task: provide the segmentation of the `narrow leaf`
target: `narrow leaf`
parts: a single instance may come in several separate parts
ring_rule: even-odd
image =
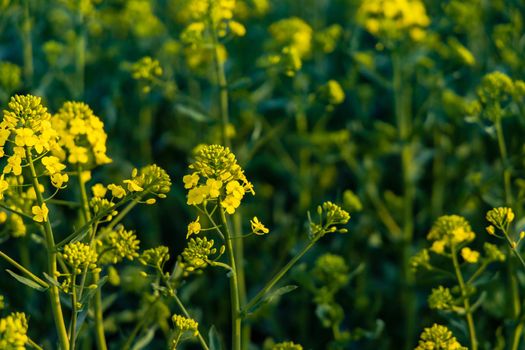
[[[6,269],[7,272],[19,282],[31,288],[39,291],[42,292],[46,291],[47,289],[43,287],[34,281],[32,280],[17,274],[14,272],[8,269]]]

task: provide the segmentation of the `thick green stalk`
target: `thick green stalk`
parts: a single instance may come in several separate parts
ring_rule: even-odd
[[[243,314],[247,313],[253,307],[264,297],[297,262],[312,248],[317,241],[317,239],[313,239],[296,255],[282,268],[268,281],[265,285],[246,305],[243,309]]]
[[[410,267],[411,245],[413,237],[414,226],[413,215],[415,192],[415,188],[413,178],[413,156],[411,135],[412,129],[411,96],[412,92],[408,85],[403,80],[405,79],[402,67],[401,57],[395,51],[392,56],[393,74],[394,99],[396,120],[399,133],[399,140],[401,144],[401,162],[403,186],[403,203],[402,242],[402,270],[404,283],[402,287],[402,303],[404,312],[405,326],[405,349],[409,349],[413,348],[413,344],[415,332],[416,310],[415,297],[413,287],[414,281],[414,277]]]
[[[23,60],[24,64],[23,69],[25,81],[26,86],[32,87],[33,75],[34,71],[33,62],[33,48],[31,35],[32,25],[32,20],[30,16],[30,11],[29,6],[30,0],[26,0],[24,3],[24,14],[22,26],[23,55]]]
[[[452,259],[456,276],[458,281],[465,311],[465,318],[466,318],[469,331],[471,350],[478,350],[478,345],[474,323],[473,318],[471,307],[469,300],[467,288],[464,281],[459,264],[457,257],[457,253],[455,245],[452,245],[451,248]]]
[[[507,271],[509,275],[510,285],[510,290],[512,302],[512,308],[514,319],[519,320],[514,330],[514,333],[512,337],[512,350],[518,350],[525,322],[520,315],[522,314],[520,293],[515,262],[513,259],[508,259],[507,266]],[[498,116],[494,122],[497,138],[500,157],[502,164],[502,174],[506,205],[512,208],[514,203],[512,194],[511,179],[512,175],[508,163],[507,149],[501,122],[501,117]],[[505,232],[505,236],[509,244],[509,248],[516,256],[520,260],[521,264],[525,266],[523,259],[510,239],[507,232]]]
[[[233,240],[233,245],[237,267],[237,276],[239,289],[240,309],[241,309],[246,305],[247,299],[246,282],[244,266],[244,240],[241,238],[237,238]],[[246,323],[242,323],[242,343],[246,348],[249,347],[250,340],[251,336],[251,327]],[[240,213],[236,213],[233,217],[234,237],[240,237],[242,230],[242,226],[241,217]]]
[[[102,301],[101,291],[98,287],[94,296],[94,300],[95,330],[95,334],[98,350],[107,350],[107,345],[104,332],[103,318]],[[89,202],[85,186],[85,183],[82,177],[82,169],[79,165],[77,175],[81,197],[81,208],[83,217],[86,223],[91,221],[91,214],[89,206]],[[99,272],[93,272],[93,283],[98,284],[100,277]],[[94,232],[90,226],[89,244],[92,244],[94,237]],[[85,275],[83,278],[85,282]],[[83,272],[87,274],[87,271]],[[82,293],[81,289],[80,293]]]
[[[212,34],[213,54],[217,83],[219,87],[219,108],[221,127],[222,144],[227,147],[232,147],[227,129],[229,124],[229,108],[228,85],[224,69],[224,65],[220,57],[220,50],[218,37],[215,28],[215,24],[210,17],[209,23],[210,27],[210,31]]]
[[[70,326],[70,350],[75,350],[76,337],[77,315],[78,310],[77,305],[76,281],[76,275],[74,271],[71,280],[71,289],[72,295],[71,299],[72,307],[72,312]]]
[[[230,283],[231,314],[232,322],[232,350],[242,350],[241,341],[242,329],[240,309],[240,300],[236,261],[231,238],[232,237],[223,208],[219,206],[221,222],[224,229],[225,242],[226,250],[231,268]]]
[[[86,47],[86,31],[84,23],[84,16],[81,9],[81,1],[78,1],[77,6],[78,6],[77,13],[77,37],[75,51],[75,75],[76,75],[74,84],[76,88],[75,95],[75,99],[82,99],[84,94],[85,78]]]
[[[62,350],[69,350],[69,342],[60,301],[60,293],[58,287],[52,284],[49,287],[52,311],[55,324],[58,335],[60,346]],[[44,233],[47,251],[48,253],[48,273],[51,278],[55,278],[57,272],[57,255],[53,233],[49,218],[43,222]],[[26,147],[26,156],[31,174],[33,188],[35,192],[37,203],[41,208],[44,203],[44,200],[40,191],[40,186],[32,158],[31,151]]]

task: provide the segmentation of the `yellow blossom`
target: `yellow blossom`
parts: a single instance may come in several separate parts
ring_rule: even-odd
[[[118,198],[118,199],[123,198],[126,194],[126,192],[124,188],[118,185],[114,184],[110,184],[107,188],[111,191],[113,197]]]
[[[143,191],[143,189],[135,180],[131,179],[128,179],[123,181],[127,186],[129,192],[139,192]]]
[[[265,225],[261,222],[259,221],[257,217],[252,217],[254,218],[250,221],[251,225],[252,232],[257,235],[263,235],[269,233],[269,229],[265,227]]]
[[[198,184],[199,178],[198,174],[194,173],[193,173],[189,175],[185,175],[183,178],[184,188],[186,189],[190,189],[194,187]]]
[[[33,216],[33,220],[37,222],[47,222],[48,220],[48,215],[49,211],[45,203],[43,203],[42,206],[33,206],[32,209]]]
[[[222,181],[213,179],[208,179],[206,182],[206,189],[210,198],[217,198],[220,194],[220,190],[223,184]]]
[[[466,262],[469,263],[474,263],[478,262],[480,254],[479,253],[479,252],[473,250],[468,247],[466,247],[461,250],[461,255]]]
[[[199,221],[200,219],[199,215],[196,220],[191,222],[188,225],[187,230],[187,234],[186,238],[188,238],[193,234],[197,234],[199,233],[201,229],[201,225]]]
[[[91,189],[93,194],[93,196],[100,198],[104,198],[107,192],[107,189],[103,184],[99,183],[98,183],[91,187]]]

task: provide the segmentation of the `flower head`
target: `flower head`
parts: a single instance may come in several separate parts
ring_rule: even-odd
[[[76,273],[80,273],[86,267],[92,270],[98,269],[97,268],[98,255],[95,249],[88,244],[80,242],[73,242],[65,245],[63,250],[62,255],[65,261],[74,269]]]
[[[106,142],[107,136],[104,130],[104,125],[100,118],[94,114],[90,107],[86,104],[81,102],[66,102],[52,118],[51,121],[53,127],[57,132],[59,136],[59,143],[62,148],[56,153],[60,158],[65,159],[72,164],[83,164],[91,167],[104,164],[110,163],[111,159],[107,155]]]
[[[470,225],[466,219],[457,215],[446,215],[438,218],[433,225],[427,237],[428,240],[438,242],[443,249],[453,244],[455,245],[472,241],[476,237]],[[440,253],[444,250],[435,248],[436,252]]]
[[[424,330],[420,337],[419,343],[415,350],[467,350],[467,348],[462,346],[453,335],[451,331],[446,327],[435,323],[432,327],[426,328]]]
[[[4,350],[21,350],[26,348],[26,345],[29,340],[28,335],[27,337],[28,323],[26,317],[24,313],[13,313],[3,318],[0,318],[0,348]]]

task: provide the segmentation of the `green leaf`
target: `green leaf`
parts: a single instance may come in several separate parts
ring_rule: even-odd
[[[195,121],[200,122],[208,122],[212,119],[209,116],[200,111],[188,106],[180,104],[176,104],[175,108],[179,113],[186,116]]]
[[[41,285],[32,280],[17,274],[14,272],[8,269],[6,269],[7,272],[19,282],[33,289],[43,292],[47,290],[48,289],[41,286]]]
[[[282,287],[272,291],[270,291],[264,295],[258,303],[253,306],[250,310],[245,310],[246,314],[250,314],[265,304],[272,302],[275,299],[280,297],[285,294],[289,293],[298,288],[298,286],[294,285],[289,285]]]
[[[221,345],[220,336],[215,327],[216,326],[212,326],[209,331],[208,333],[209,343],[209,349],[212,350],[220,350],[222,349]]]
[[[61,286],[59,282],[54,278],[53,278],[46,273],[44,272],[43,274],[45,279],[50,283],[55,286],[59,288],[61,288]]]
[[[156,327],[153,327],[148,329],[144,336],[141,337],[136,343],[133,347],[132,350],[139,350],[143,349],[153,340],[156,329]]]

